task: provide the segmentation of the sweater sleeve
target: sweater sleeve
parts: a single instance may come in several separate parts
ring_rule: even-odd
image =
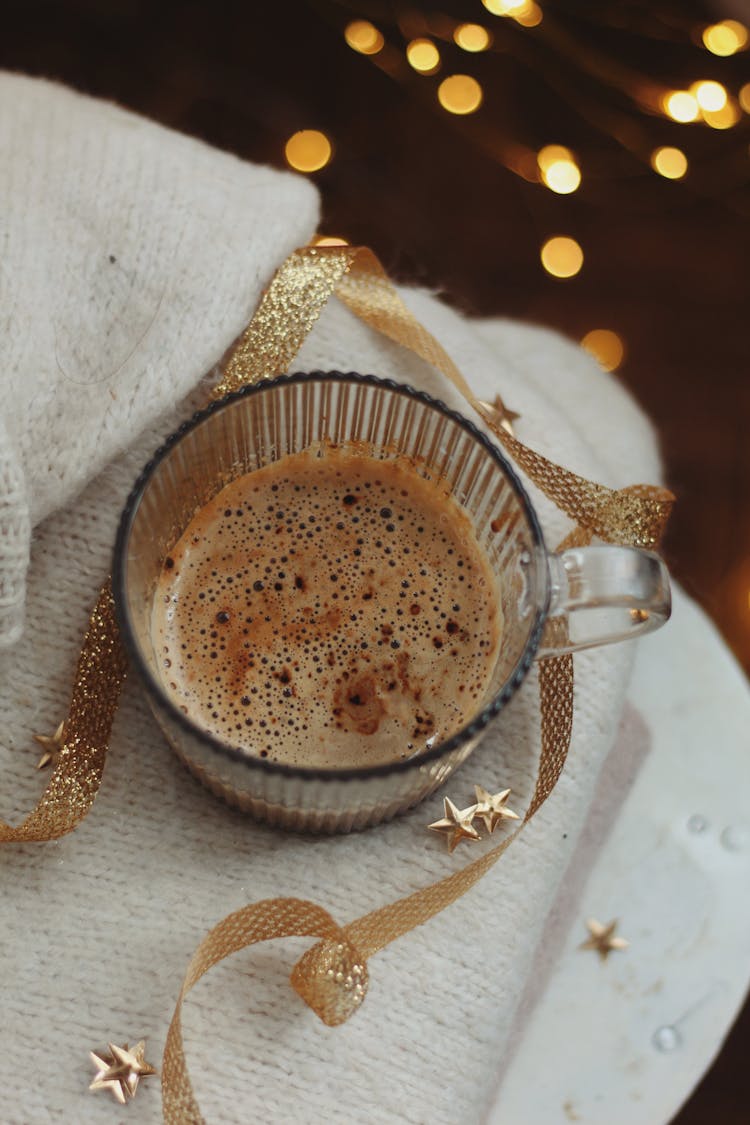
[[[70,502],[103,467],[189,394],[248,322],[266,282],[290,251],[310,240],[317,226],[318,198],[316,188],[303,178],[243,161],[114,106],[42,80],[0,72],[0,344],[3,360],[0,369],[0,603],[0,644],[9,644],[19,635],[29,543],[29,528]]]
[[[25,580],[30,548],[30,520],[25,478],[7,430],[0,415],[0,648],[14,643],[21,635],[25,598]]]

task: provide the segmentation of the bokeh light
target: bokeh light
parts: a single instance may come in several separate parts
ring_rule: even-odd
[[[725,88],[721,83],[711,80],[703,80],[692,84],[690,91],[695,97],[701,110],[710,111],[719,111],[726,105],[728,96]]]
[[[707,125],[715,129],[721,130],[730,128],[737,124],[741,117],[738,106],[732,101],[729,101],[720,109],[714,112],[708,111],[703,111],[703,119]]]
[[[505,17],[511,17],[524,26],[531,27],[536,26],[542,21],[543,15],[541,8],[532,0],[482,0],[484,7],[494,15]]]
[[[625,348],[622,338],[615,332],[609,329],[593,329],[584,335],[581,341],[582,347],[595,357],[603,368],[607,371],[615,371],[623,361],[625,353]]]
[[[526,3],[518,10],[511,13],[514,19],[520,24],[525,27],[536,27],[542,22],[543,16],[543,12],[539,5],[533,2]]]
[[[741,107],[746,113],[750,114],[750,82],[742,86],[738,94],[738,100]]]
[[[748,30],[743,24],[736,20],[728,19],[706,27],[703,32],[702,37],[705,47],[713,54],[724,57],[732,55],[745,47],[748,41]]]
[[[566,236],[554,236],[546,241],[543,245],[540,253],[542,264],[545,270],[554,277],[563,279],[575,276],[581,269],[583,262],[583,252],[578,242],[573,238]]]
[[[670,146],[662,146],[652,152],[650,160],[652,168],[663,177],[674,180],[681,179],[686,173],[688,169],[688,161],[681,149]]]
[[[563,146],[557,145],[548,145],[541,149],[536,157],[542,180],[549,189],[559,194],[569,194],[577,190],[581,181],[581,172],[571,151]]]
[[[344,33],[347,44],[353,49],[365,55],[375,55],[384,47],[384,38],[380,31],[371,23],[365,20],[354,20],[347,25]]]
[[[448,112],[459,115],[469,114],[478,109],[482,102],[483,96],[482,88],[478,81],[471,76],[460,74],[454,74],[443,80],[438,89],[438,99],[440,103]]]
[[[349,245],[348,240],[342,237],[336,236],[318,235],[313,240],[313,245],[318,246],[345,246]]]
[[[556,144],[549,144],[540,149],[537,155],[537,162],[540,170],[545,171],[552,163],[560,161],[573,160],[572,150],[564,146]]]
[[[472,53],[484,51],[491,45],[492,37],[485,27],[475,23],[465,23],[459,25],[454,31],[454,41],[462,49]]]
[[[419,38],[413,40],[407,45],[406,53],[409,64],[417,71],[422,74],[434,74],[440,67],[440,54],[434,43],[430,39]]]
[[[482,0],[484,7],[494,15],[503,16],[508,16],[514,13],[514,11],[522,8],[527,0]]]
[[[308,173],[320,170],[328,164],[332,155],[332,146],[326,135],[318,130],[302,130],[293,134],[285,144],[285,156],[288,164],[295,170]]]
[[[700,108],[696,96],[688,91],[673,91],[663,96],[662,107],[665,113],[676,122],[683,123],[692,122],[700,116]]]

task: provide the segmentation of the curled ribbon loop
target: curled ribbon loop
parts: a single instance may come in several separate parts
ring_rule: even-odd
[[[162,1099],[164,1120],[170,1125],[204,1125],[188,1074],[183,1047],[181,1015],[183,1001],[189,992],[211,967],[228,956],[256,943],[291,936],[310,936],[322,939],[302,960],[305,969],[296,968],[292,978],[293,985],[327,1024],[334,1025],[342,1022],[363,1000],[367,979],[366,968],[341,929],[328,912],[310,901],[293,898],[276,898],[258,902],[242,908],[223,919],[204,938],[191,958],[168,1032],[162,1064]]]
[[[342,932],[341,941],[329,940],[322,942],[308,950],[297,963],[291,975],[291,985],[327,1026],[336,1026],[346,1021],[364,1000],[369,981],[366,962]]]

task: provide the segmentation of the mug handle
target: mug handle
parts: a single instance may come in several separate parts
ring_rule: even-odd
[[[670,617],[671,599],[668,570],[662,560],[656,553],[629,547],[604,545],[570,549],[548,555],[550,579],[550,603],[537,658],[549,657],[637,637],[661,627]]]

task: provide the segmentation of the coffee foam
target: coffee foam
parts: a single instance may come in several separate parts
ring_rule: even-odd
[[[380,461],[353,450],[329,448],[295,454],[231,482],[197,513],[163,564],[152,617],[152,640],[163,685],[176,704],[197,724],[221,740],[268,759],[310,767],[362,767],[412,756],[456,733],[483,701],[499,647],[501,624],[498,594],[490,566],[476,539],[469,518],[440,484],[423,478],[405,459]]]

